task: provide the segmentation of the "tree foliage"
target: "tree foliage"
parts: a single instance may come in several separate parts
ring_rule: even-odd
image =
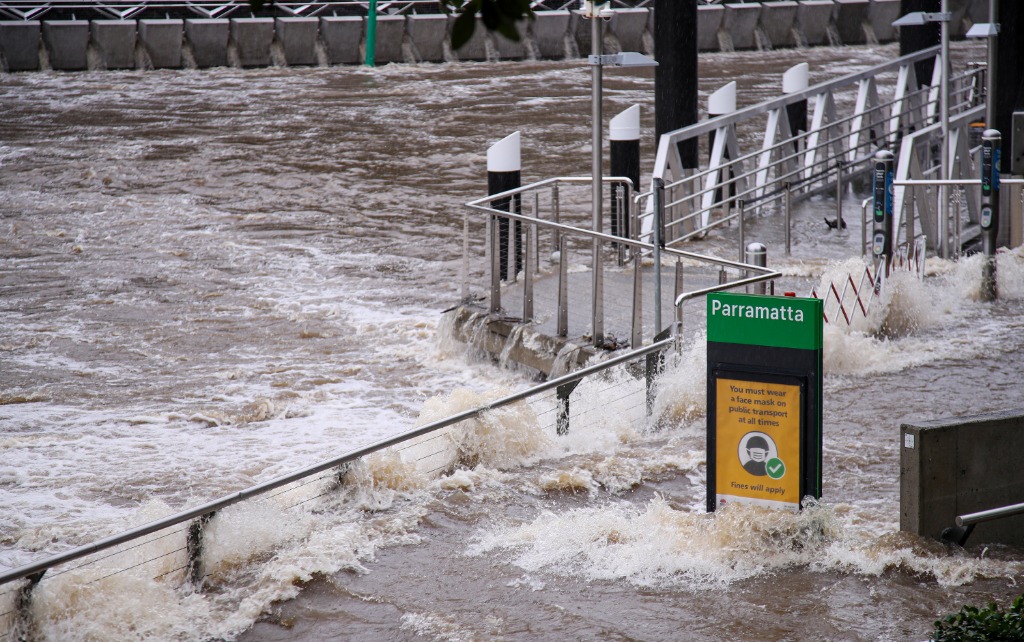
[[[476,16],[479,15],[485,28],[498,33],[510,40],[518,42],[521,38],[517,28],[517,23],[525,19],[533,19],[533,13],[529,0],[438,0],[444,12],[458,14],[453,26],[451,38],[453,49],[458,49],[472,37],[476,27]],[[249,6],[257,12],[268,5],[273,5],[274,0],[249,0]]]

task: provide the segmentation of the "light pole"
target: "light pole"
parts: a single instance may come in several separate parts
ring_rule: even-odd
[[[937,227],[941,235],[940,254],[943,258],[949,258],[949,232],[948,187],[944,182],[950,178],[948,153],[949,131],[949,93],[948,80],[949,58],[949,25],[951,14],[948,9],[948,0],[941,0],[940,13],[918,12],[911,12],[892,22],[893,26],[903,27],[908,26],[921,26],[933,22],[939,22],[941,26],[940,36],[941,50],[940,91],[940,118],[942,139],[940,161],[940,177],[943,182],[939,185],[939,203],[940,221]]]
[[[654,66],[658,63],[644,55],[634,52],[624,52],[612,55],[603,55],[603,31],[602,18],[611,17],[613,13],[607,2],[599,3],[588,0],[583,0],[580,16],[592,20],[591,33],[592,40],[591,55],[587,58],[592,70],[592,228],[596,232],[602,232],[602,180],[602,165],[603,125],[602,96],[603,66],[635,67]],[[592,340],[595,348],[604,344],[603,320],[603,272],[601,262],[601,240],[595,237],[592,243]]]

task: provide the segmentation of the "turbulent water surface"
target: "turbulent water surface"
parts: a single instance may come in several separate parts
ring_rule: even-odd
[[[347,68],[25,74],[0,77],[0,568],[15,567],[229,493],[530,385],[530,376],[498,367],[445,340],[441,312],[459,300],[463,203],[484,193],[486,147],[514,130],[522,131],[524,180],[589,172],[589,69],[572,61]],[[556,437],[543,402],[493,413],[444,437],[450,472],[439,475],[397,452],[376,455],[350,469],[342,485],[330,474],[268,500],[237,505],[218,514],[205,530],[204,592],[183,588],[183,529],[106,560],[44,579],[33,592],[31,632],[42,639],[616,639],[753,639],[923,640],[937,617],[967,603],[1011,600],[1024,569],[1020,551],[991,546],[955,550],[899,531],[899,423],[1017,408],[1024,392],[1024,256],[1010,251],[1000,256],[1000,302],[978,302],[980,263],[930,260],[927,279],[892,278],[884,312],[858,332],[826,329],[824,497],[798,515],[740,506],[704,515],[704,346],[698,332],[666,375],[657,404],[658,431],[607,394],[636,385],[628,376],[581,388],[582,406],[596,411],[587,431]],[[702,95],[736,78],[742,105],[775,94],[785,69],[807,59],[814,83],[892,58],[893,46],[709,55],[701,57]],[[780,287],[805,292],[824,278],[854,269],[859,232],[829,233],[821,221],[825,201],[800,211],[792,259],[771,258],[786,275]],[[639,102],[644,108],[645,172],[653,155],[651,73],[606,72],[606,114]],[[733,256],[733,242],[718,236],[686,248]],[[776,244],[778,227],[764,216],[747,233]],[[13,590],[0,587],[0,623],[12,627]],[[959,45],[960,58],[982,60],[983,50]],[[853,210],[865,194],[848,193]]]

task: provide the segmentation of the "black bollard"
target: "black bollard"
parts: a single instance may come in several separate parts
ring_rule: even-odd
[[[785,72],[783,76],[783,93],[788,94],[801,92],[809,88],[809,63],[799,63]],[[795,137],[802,133],[807,131],[807,121],[808,101],[804,99],[787,105],[786,111],[791,135]],[[800,141],[794,140],[794,151],[800,153]]]
[[[612,176],[622,176],[632,180],[634,190],[638,190],[640,183],[640,109],[639,105],[634,105],[612,118],[609,124],[610,156],[610,172]],[[630,217],[631,205],[622,185],[613,183],[611,191],[611,235],[630,239]]]
[[[491,146],[487,152],[488,186],[488,194],[493,195],[519,188],[521,183],[520,133],[517,131]],[[510,218],[495,216],[499,232],[499,265],[500,279],[506,282],[508,277],[510,241],[514,242],[514,251],[515,262],[513,278],[522,270],[522,252],[521,223],[516,221],[514,225],[510,225]],[[499,198],[491,202],[492,208],[518,214],[521,214],[521,196],[517,194],[512,197]]]

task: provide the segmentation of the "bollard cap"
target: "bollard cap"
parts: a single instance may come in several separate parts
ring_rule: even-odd
[[[746,253],[766,253],[767,249],[765,245],[761,243],[757,242],[752,242],[747,244],[746,249]]]
[[[788,94],[806,90],[809,86],[809,64],[805,62],[796,65],[787,70],[783,75],[783,92]]]
[[[982,139],[987,140],[1001,140],[1001,131],[994,129],[986,129],[982,135]]]
[[[874,154],[874,159],[877,161],[890,161],[894,159],[894,154],[890,151],[886,149],[881,149]]]
[[[640,139],[640,105],[633,105],[611,119],[609,126],[609,136],[610,140],[621,141],[631,141]]]
[[[737,85],[736,81],[731,81],[713,93],[708,98],[708,112],[709,116],[715,116],[727,114],[736,111],[737,89]]]
[[[520,132],[516,131],[493,145],[487,150],[487,172],[512,172],[521,170],[520,139]]]

